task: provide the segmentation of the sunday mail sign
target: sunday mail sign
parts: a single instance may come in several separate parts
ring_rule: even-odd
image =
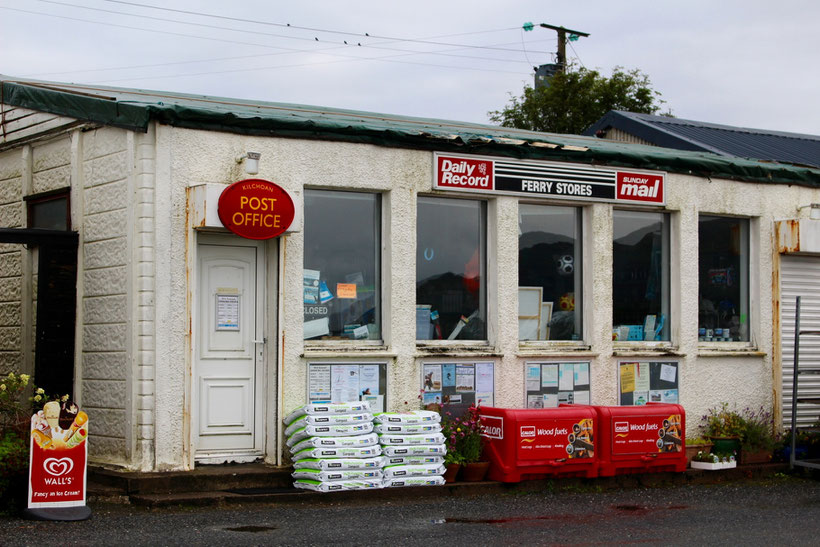
[[[437,189],[491,194],[520,195],[560,199],[602,201],[660,206],[665,204],[665,173],[615,169],[578,164],[532,160],[523,160],[434,153],[435,173],[433,186]]]

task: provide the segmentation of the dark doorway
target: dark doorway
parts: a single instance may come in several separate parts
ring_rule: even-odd
[[[49,394],[70,394],[73,399],[76,307],[76,288],[78,233],[58,230],[0,228],[0,243],[16,243],[39,248],[37,300],[37,315],[35,337],[35,383]]]

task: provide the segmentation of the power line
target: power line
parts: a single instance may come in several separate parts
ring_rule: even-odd
[[[160,7],[116,0],[102,0],[110,2],[171,12],[226,20],[230,21],[288,28],[333,34],[339,34],[383,40],[394,42],[407,42],[470,49],[482,49],[520,53],[522,50],[466,44],[458,44],[425,40],[410,39],[348,32],[299,26],[209,14],[191,11]],[[326,42],[317,37],[309,38],[288,36],[244,29],[227,28],[211,25],[129,13],[84,6],[53,0],[36,0],[44,3],[101,12],[165,22],[169,22],[209,28],[299,40],[315,42]],[[376,47],[370,44],[356,44],[365,47]],[[509,29],[500,30],[511,30],[519,27],[513,27]]]
[[[422,39],[416,39],[402,38],[374,35],[367,33],[355,33],[326,29],[299,26],[286,23],[278,23],[211,14],[206,13],[169,8],[120,0],[102,0],[106,2],[179,13],[239,22],[290,28],[315,32],[321,32],[396,41],[419,43],[434,45],[455,46],[468,48],[495,49],[482,46],[475,46],[460,44],[454,44],[438,42]],[[448,36],[461,36],[509,30],[514,30],[520,27],[511,27],[509,28],[499,29],[487,31],[478,31],[467,33],[448,35]],[[503,50],[506,51],[515,51],[513,50]]]

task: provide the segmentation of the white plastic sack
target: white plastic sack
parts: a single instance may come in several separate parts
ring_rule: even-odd
[[[394,446],[383,446],[381,447],[384,454],[389,457],[404,456],[430,456],[434,455],[445,456],[447,452],[446,445],[442,444],[436,445],[416,445]]]
[[[408,424],[441,423],[441,417],[439,413],[434,411],[420,410],[407,412],[392,412],[378,413],[374,415],[374,421],[377,423]]]
[[[312,448],[307,448],[293,454],[293,460],[295,461],[307,458],[370,458],[382,455],[382,448],[378,445],[373,446],[364,447]]]
[[[445,479],[439,475],[440,476],[422,477],[417,477],[397,478],[385,479],[383,486],[386,487],[395,487],[430,486],[440,486],[445,484]]]
[[[385,434],[379,435],[379,442],[383,445],[434,445],[443,444],[445,441],[443,434],[439,433],[433,433],[414,435],[405,435]]]
[[[358,469],[318,470],[304,468],[306,469],[295,469],[292,474],[293,479],[306,479],[323,482],[353,480],[378,480],[383,478],[382,472],[379,468],[369,469]]]
[[[286,426],[290,425],[293,421],[304,415],[328,415],[351,414],[366,412],[370,412],[370,406],[368,401],[354,401],[345,403],[311,403],[298,408],[294,410],[285,417],[283,421]]]
[[[294,454],[306,448],[331,447],[363,447],[372,446],[378,444],[378,436],[375,432],[370,434],[345,437],[309,437],[299,442],[291,447],[291,454]]]
[[[381,469],[384,465],[384,461],[382,457],[373,457],[371,458],[307,458],[298,460],[293,463],[294,469],[338,470],[355,469]]]
[[[370,421],[365,423],[355,424],[329,425],[309,425],[299,429],[292,433],[288,438],[286,442],[287,446],[291,447],[304,439],[311,437],[351,436],[370,434],[373,430],[373,425]]]
[[[378,423],[374,425],[374,432],[381,434],[397,434],[401,435],[414,434],[419,434],[436,433],[441,432],[441,425],[438,423],[412,424],[402,424]]]
[[[307,479],[298,479],[294,481],[294,487],[298,488],[311,490],[321,492],[326,492],[352,490],[379,489],[383,487],[381,480],[349,480],[326,482]]]
[[[391,457],[383,456],[383,467],[395,465],[439,465],[444,464],[444,456],[397,456]]]
[[[373,414],[369,413],[362,413],[339,415],[305,415],[292,422],[285,430],[285,436],[287,437],[300,428],[310,425],[343,425],[359,423],[373,422]]]
[[[426,465],[401,465],[387,466],[382,471],[386,479],[404,477],[411,477],[422,476],[427,477],[431,476],[442,475],[446,471],[446,467],[442,464]]]

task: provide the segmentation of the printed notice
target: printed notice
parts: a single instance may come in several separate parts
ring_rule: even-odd
[[[551,364],[545,364],[541,365],[542,383],[542,388],[558,388],[558,366]]]
[[[475,391],[475,370],[474,366],[466,366],[456,365],[456,392],[471,392]]]
[[[667,364],[661,364],[660,379],[663,381],[674,383],[676,382],[676,374],[677,370],[675,366]]]
[[[621,364],[620,369],[621,392],[624,393],[635,392],[635,363],[630,363],[628,364]]]
[[[337,283],[337,294],[338,298],[343,299],[357,299],[357,285],[350,283]]]
[[[528,365],[526,371],[526,391],[539,391],[541,386],[541,382],[540,365]],[[528,408],[542,408],[540,407],[535,407],[528,404]]]
[[[236,294],[216,294],[216,330],[221,331],[232,330],[239,331],[239,303],[240,295]]]
[[[491,363],[475,363],[475,370],[476,377],[475,384],[475,391],[478,393],[493,393],[494,389],[493,364]]]
[[[310,401],[330,401],[331,369],[330,365],[318,365],[314,364],[309,367],[309,375],[308,379],[309,383],[309,395]]]
[[[559,364],[558,381],[559,391],[572,391],[574,387],[574,364]]]
[[[639,392],[646,392],[650,390],[650,368],[648,362],[641,363],[636,363],[635,374],[635,382],[634,391]]]

